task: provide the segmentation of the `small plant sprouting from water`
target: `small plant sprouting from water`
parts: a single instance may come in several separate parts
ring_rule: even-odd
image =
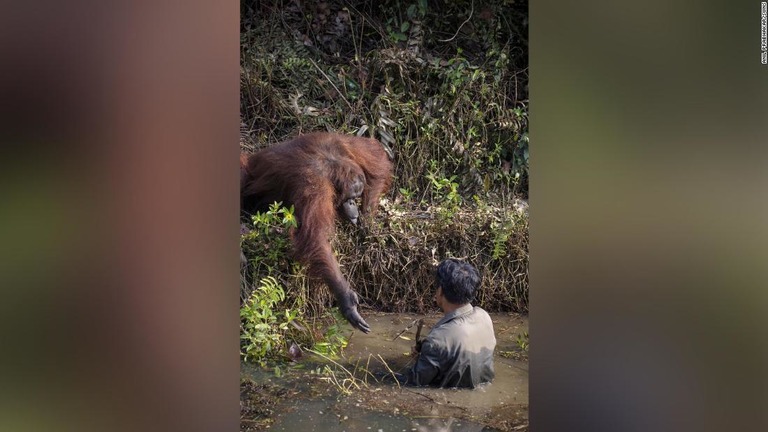
[[[311,371],[312,374],[320,376],[320,380],[330,383],[342,393],[346,395],[351,394],[353,390],[359,390],[363,387],[368,387],[367,381],[356,377],[357,367],[353,372],[333,359],[315,350],[309,350],[313,353],[330,362],[333,366],[327,364],[322,366],[318,366],[315,370]]]
[[[520,361],[527,361],[530,344],[529,341],[529,335],[527,331],[523,331],[525,332],[518,334],[514,342],[516,346],[511,350],[508,351],[500,350],[496,353],[505,358],[509,358]]]
[[[368,379],[371,378],[379,382],[380,379],[370,370],[370,364],[374,354],[369,354],[366,360],[359,358],[354,366],[350,365],[346,367],[333,359],[317,351],[309,350],[319,356],[329,363],[322,365],[309,372],[316,376],[322,381],[332,384],[341,393],[345,395],[351,394],[354,390],[358,390],[369,387]],[[385,368],[387,372],[379,376],[388,375],[393,376],[393,380],[399,389],[400,387],[399,381],[395,378],[396,374],[390,367],[381,355],[375,355]]]
[[[342,330],[341,323],[346,322],[345,318],[341,314],[338,308],[334,308],[331,313],[327,314],[332,317],[333,322],[326,330],[321,340],[314,343],[312,351],[327,357],[336,358],[340,355],[348,343],[348,338],[342,334]]]
[[[529,350],[529,345],[530,345],[528,332],[527,331],[522,333],[517,336],[516,343],[520,350],[527,353]]]

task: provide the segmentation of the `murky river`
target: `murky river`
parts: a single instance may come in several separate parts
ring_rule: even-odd
[[[407,327],[420,317],[426,320],[421,336],[425,336],[442,315],[437,314],[425,317],[412,314],[368,314],[364,316],[373,329],[369,335],[354,331],[342,359],[335,360],[360,381],[358,386],[345,379],[345,372],[337,373],[335,382],[325,378],[326,386],[317,386],[318,375],[312,376],[306,371],[318,367],[314,359],[305,359],[296,371],[287,371],[282,377],[248,366],[243,366],[243,373],[256,381],[293,389],[274,406],[273,423],[268,430],[274,431],[329,432],[381,432],[404,431],[433,432],[526,431],[528,421],[528,368],[527,357],[520,347],[517,337],[528,330],[528,318],[517,314],[492,314],[497,341],[494,361],[496,376],[493,383],[474,390],[399,387],[395,384],[380,383],[373,377],[393,371],[398,372],[412,364],[410,352],[416,330],[415,325],[397,337]],[[340,386],[350,389],[348,395],[339,390]]]

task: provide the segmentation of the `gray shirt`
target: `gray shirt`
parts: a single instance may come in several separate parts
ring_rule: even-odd
[[[487,312],[480,308],[467,304],[444,316],[432,329],[424,341],[417,362],[409,372],[408,383],[415,385],[430,385],[444,387],[462,387],[475,388],[479,383],[491,382],[495,375],[493,364],[493,353],[496,343],[492,322]]]

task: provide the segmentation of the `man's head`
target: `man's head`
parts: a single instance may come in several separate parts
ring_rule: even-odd
[[[465,262],[450,258],[443,261],[438,265],[436,275],[438,288],[435,299],[438,304],[444,311],[455,308],[450,306],[460,306],[469,303],[474,300],[476,292],[480,285],[481,278],[477,270],[471,265]]]

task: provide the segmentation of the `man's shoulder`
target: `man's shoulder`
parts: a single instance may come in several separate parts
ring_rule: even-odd
[[[432,328],[428,334],[427,339],[434,345],[439,346],[444,345],[446,339],[450,338],[453,333],[455,333],[455,327],[460,324],[454,319],[445,322],[439,323]]]
[[[474,306],[473,309],[473,313],[489,317],[490,319],[490,316],[487,311],[486,311],[482,308],[478,306]]]

